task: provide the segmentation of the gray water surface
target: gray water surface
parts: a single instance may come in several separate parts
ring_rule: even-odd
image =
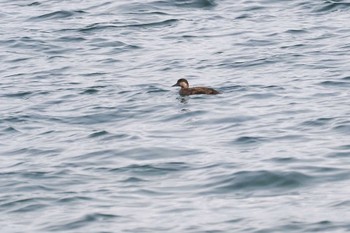
[[[0,180],[0,233],[46,232],[123,232],[127,233],[160,232],[212,233],[241,232],[265,233],[278,232],[350,232],[350,1],[206,0],[143,0],[95,1],[91,0],[53,1],[2,0],[0,11]],[[187,78],[192,85],[215,87],[222,95],[179,97],[178,89],[170,87],[180,78]]]

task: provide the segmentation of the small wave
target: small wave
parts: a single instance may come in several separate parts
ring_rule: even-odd
[[[344,122],[339,122],[333,129],[338,132],[341,133],[345,134],[346,135],[350,135],[350,121],[342,121]]]
[[[341,150],[350,150],[350,144],[346,145],[342,145],[334,149]]]
[[[129,115],[128,112],[126,115],[116,110],[117,111],[104,112],[102,113],[84,114],[80,116],[71,116],[52,118],[51,120],[69,124],[88,125],[98,124],[101,123],[112,122],[116,120],[117,119],[123,119]]]
[[[49,20],[56,19],[62,19],[71,17],[77,14],[81,14],[86,12],[82,11],[66,11],[60,10],[62,11],[57,11],[45,14],[38,16],[33,17],[28,20],[35,21]]]
[[[154,4],[162,6],[174,6],[179,7],[196,8],[211,8],[215,6],[216,6],[216,4],[214,0],[168,0],[166,1],[159,1],[152,3]]]
[[[193,117],[194,117],[203,115],[208,112],[206,111],[202,110],[199,110],[195,111],[190,111],[186,112],[183,114],[179,114],[168,116],[168,117],[163,119],[163,122],[173,121],[176,120],[187,119]]]
[[[3,130],[6,134],[13,133],[17,133],[21,132],[19,131],[13,127],[10,126],[8,127]]]
[[[19,63],[30,60],[32,58],[28,57],[23,57],[25,58],[21,57],[23,58],[19,58],[8,60],[4,61],[6,62],[11,63]]]
[[[310,223],[307,221],[290,221],[290,223],[278,226],[272,227],[274,228],[269,228],[256,231],[254,231],[255,233],[268,232],[347,232],[349,228],[348,224],[343,224],[327,220],[323,220],[318,222]]]
[[[139,175],[142,177],[146,176],[161,175],[167,174],[173,172],[184,172],[184,171],[189,169],[190,168],[188,164],[181,162],[168,162],[170,163],[149,164],[137,165],[139,164],[134,164],[124,167],[111,169],[110,171],[114,173],[117,172],[129,173],[135,175]]]
[[[110,214],[98,213],[91,213],[93,214],[88,214],[83,216],[83,217],[73,220],[68,220],[66,223],[65,221],[57,224],[53,226],[49,226],[42,230],[49,231],[69,231],[73,229],[77,229],[87,227],[87,225],[97,222],[104,221],[104,222],[113,221],[117,218],[119,218],[122,216],[118,215]]]
[[[329,0],[325,1],[323,6],[317,6],[314,10],[314,12],[329,12],[341,10],[349,10],[350,8],[350,3],[348,2],[339,1],[333,0]]]
[[[215,183],[209,186],[212,190],[209,192],[222,193],[242,191],[251,191],[258,190],[265,191],[270,191],[274,189],[285,189],[296,188],[306,184],[312,177],[311,177],[300,172],[276,172],[263,170],[261,171],[242,171],[234,173],[230,175],[215,177]]]
[[[251,15],[247,13],[243,13],[238,16],[234,18],[237,20],[244,19],[246,19],[251,17]]]
[[[247,136],[243,136],[241,137],[240,137],[233,141],[234,144],[245,145],[261,143],[261,142],[266,141],[266,138],[260,137]]]
[[[350,158],[350,151],[346,152],[333,152],[328,155],[328,157],[333,158]]]
[[[63,37],[59,37],[57,40],[57,41],[68,42],[81,42],[87,40],[83,37],[73,36],[61,36]]]
[[[294,163],[299,161],[298,159],[291,157],[275,157],[267,160],[275,163],[285,164],[290,163]]]
[[[107,131],[103,130],[101,131],[95,132],[89,135],[88,137],[90,138],[94,138],[104,136],[109,134]]]
[[[324,81],[319,83],[319,85],[326,86],[335,87],[339,87],[341,88],[346,87],[350,87],[350,82],[347,81],[347,79],[342,79],[345,81]]]
[[[342,208],[346,208],[347,210],[350,206],[350,200],[348,200],[344,201],[338,202],[333,205],[333,207]]]
[[[62,152],[62,150],[60,149],[53,149],[47,148],[43,149],[31,148],[23,148],[17,149],[17,148],[13,150],[7,152],[8,155],[26,155],[24,154],[31,155],[36,155],[34,156],[44,155],[51,156],[56,155]],[[39,173],[33,173],[29,172],[25,174],[28,176],[34,175],[33,176],[33,178],[39,177],[35,175],[39,175],[42,173],[38,172]]]
[[[246,94],[245,97],[250,98],[256,99],[260,100],[265,99],[276,97],[276,94],[272,93],[254,93],[250,94]]]
[[[48,207],[48,205],[42,204],[29,204],[31,205],[24,206],[19,208],[12,211],[10,212],[13,213],[17,213],[34,212],[44,208]]]
[[[46,185],[17,185],[15,189],[16,192],[33,192],[31,193],[38,192],[53,192],[57,190],[54,188],[49,187]]]
[[[66,197],[60,198],[62,199],[55,200],[56,203],[61,205],[62,204],[68,203],[72,203],[88,201],[93,201],[94,199],[89,197],[81,196],[73,195],[75,196]]]
[[[317,126],[323,126],[328,124],[333,120],[335,119],[333,118],[316,118],[318,119],[308,120],[303,122],[302,125],[307,126],[312,126],[310,127]]]
[[[88,72],[90,73],[86,73],[82,74],[82,76],[89,77],[103,76],[107,74],[108,73],[102,72]],[[108,86],[92,86],[94,87],[90,87],[93,88],[104,88]]]
[[[43,208],[46,208],[48,205],[45,204],[45,202],[51,200],[48,198],[28,198],[24,199],[21,199],[14,201],[7,202],[0,205],[0,209],[3,210],[7,211],[10,213],[19,213],[36,211]]]
[[[37,6],[42,4],[39,2],[33,2],[27,5],[28,6]]]
[[[4,97],[15,98],[22,98],[33,94],[33,92],[28,91],[25,91],[21,92],[13,93],[9,94],[5,94]]]
[[[225,86],[221,88],[220,88],[222,92],[226,93],[231,92],[237,93],[238,92],[243,92],[247,91],[247,87],[242,85],[227,85],[229,86]]]
[[[81,32],[90,32],[98,30],[112,29],[115,28],[140,28],[159,27],[163,27],[172,25],[176,22],[178,22],[178,19],[170,19],[161,21],[144,23],[131,24],[127,24],[121,25],[111,24],[101,23],[93,24],[81,29],[78,30]]]
[[[89,95],[98,93],[100,91],[98,89],[92,88],[87,88],[87,89],[80,93],[81,94],[85,95],[83,94],[89,94]]]
[[[303,34],[309,32],[307,30],[303,29],[288,29],[290,30],[286,30],[285,33],[292,34]]]
[[[31,118],[27,115],[17,115],[15,116],[10,116],[3,119],[4,122],[17,123],[25,122],[29,120]]]
[[[129,177],[125,179],[120,181],[121,182],[126,183],[130,183],[128,184],[133,183],[138,183],[147,181],[144,179],[142,179],[138,177]]]

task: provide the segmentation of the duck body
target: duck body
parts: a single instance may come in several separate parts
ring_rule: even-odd
[[[219,94],[219,92],[214,89],[205,87],[194,87],[192,88],[181,88],[179,92],[180,95],[190,95],[203,94],[212,95]]]
[[[203,94],[212,95],[219,94],[221,93],[212,88],[204,87],[196,87],[190,88],[187,80],[185,79],[179,79],[175,85],[172,86],[180,86],[181,88],[179,92],[180,95],[184,96],[191,95]]]

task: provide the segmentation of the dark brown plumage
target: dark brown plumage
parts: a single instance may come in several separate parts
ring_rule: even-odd
[[[181,88],[179,92],[179,94],[184,96],[188,95],[205,94],[210,95],[219,94],[221,93],[215,90],[215,89],[204,87],[196,87],[190,88],[189,85],[188,81],[185,79],[179,79],[176,84],[172,85],[175,86],[180,86]]]

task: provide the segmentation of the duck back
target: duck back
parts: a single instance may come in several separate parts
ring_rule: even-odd
[[[219,94],[221,93],[215,90],[215,89],[204,87],[194,87],[192,88],[181,88],[179,93],[181,94],[179,95],[188,95],[203,94],[212,95]]]

